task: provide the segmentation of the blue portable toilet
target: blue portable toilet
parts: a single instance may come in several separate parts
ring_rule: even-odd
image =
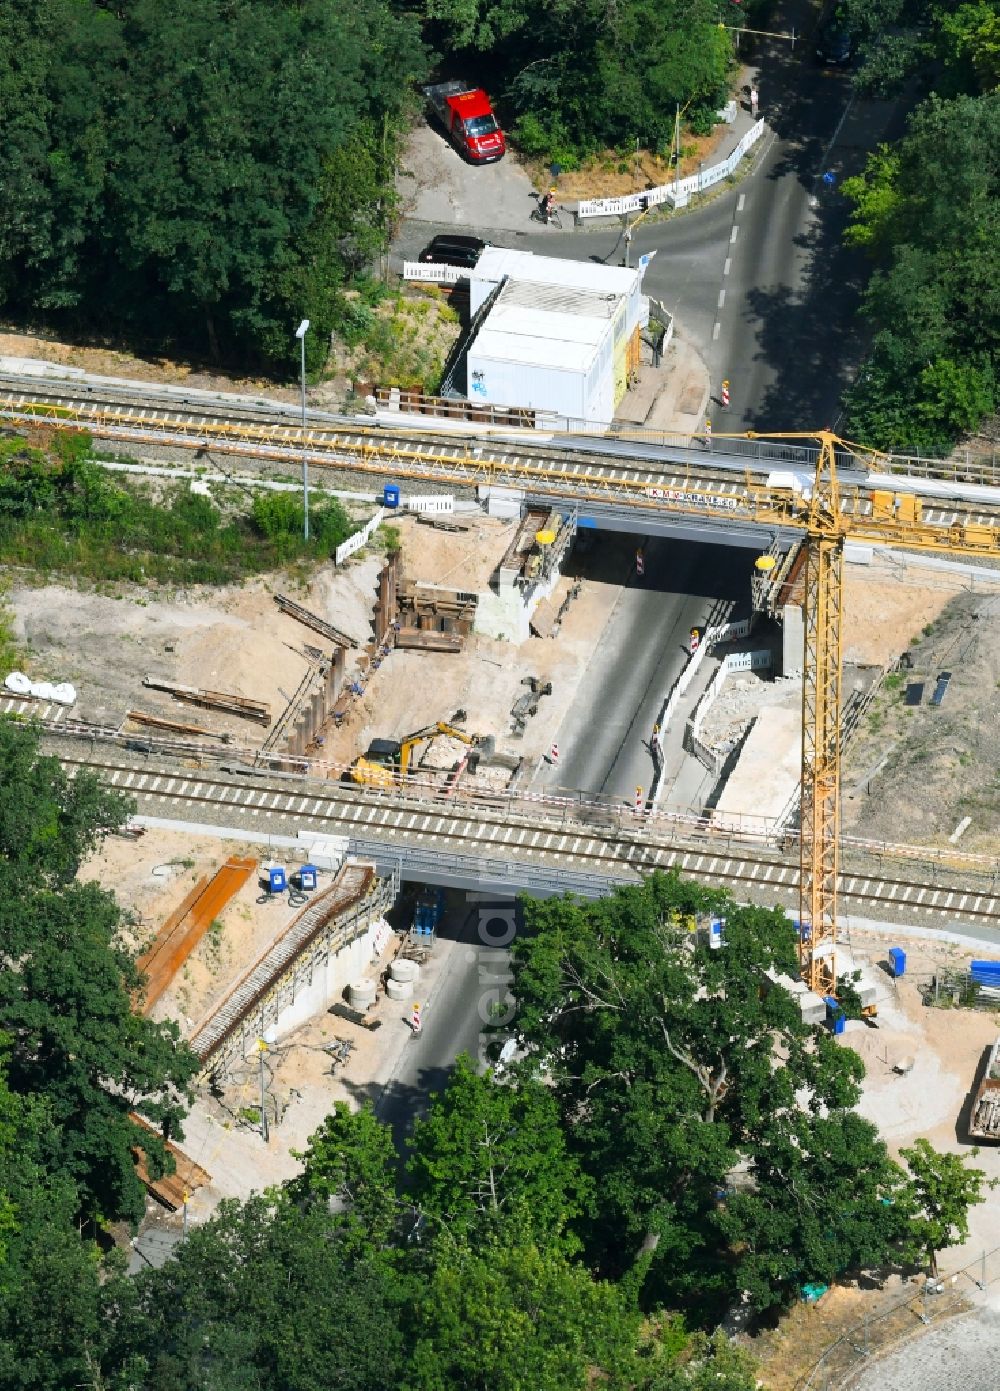
[[[827,996],[823,998],[827,1008],[828,1021],[835,1036],[845,1033],[846,1023],[846,1015],[841,1005],[833,996]]]
[[[309,864],[304,864],[299,871],[299,886],[302,891],[313,891],[317,887],[318,871],[315,865]]]
[[[383,490],[383,506],[387,509],[395,509],[399,507],[401,494],[400,486],[393,484],[385,484]]]
[[[902,976],[905,972],[906,964],[906,953],[902,948],[896,947],[891,947],[888,952],[888,956],[892,970],[893,976],[897,978]]]
[[[287,887],[287,881],[285,869],[282,867],[272,867],[267,870],[268,892],[272,894],[276,894],[284,892]]]

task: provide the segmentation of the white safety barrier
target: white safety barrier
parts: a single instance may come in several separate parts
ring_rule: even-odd
[[[413,512],[425,514],[434,514],[453,513],[455,509],[454,499],[453,495],[425,495],[423,496],[404,496],[403,500],[406,510]]]
[[[686,205],[692,193],[701,192],[732,174],[746,153],[761,137],[765,128],[763,119],[759,119],[745,134],[727,159],[696,174],[642,192],[615,198],[582,200],[577,207],[577,217],[618,216],[668,203],[676,208]]]
[[[443,264],[404,261],[403,270],[403,279],[407,281],[454,285],[461,279],[468,279],[468,269],[456,266]]]
[[[740,671],[770,669],[772,665],[772,655],[770,651],[761,650],[753,652],[732,654],[725,659],[724,666],[726,671]]]
[[[385,518],[385,510],[380,508],[363,528],[337,547],[335,553],[335,563],[339,565],[347,558],[361,549],[366,545],[375,531]]]
[[[707,645],[711,646],[749,635],[751,627],[751,620],[745,619],[706,629],[704,640]]]

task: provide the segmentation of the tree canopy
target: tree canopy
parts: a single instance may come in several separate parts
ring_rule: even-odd
[[[151,1022],[132,1009],[142,981],[131,956],[121,944],[122,913],[112,894],[96,884],[72,880],[82,859],[103,834],[122,825],[130,805],[83,769],[71,782],[55,758],[40,755],[35,731],[0,719],[0,756],[5,772],[0,792],[0,1033],[8,1038],[7,1075],[11,1091],[27,1100],[45,1102],[47,1166],[74,1189],[77,1214],[88,1219],[139,1219],[144,1209],[144,1190],[134,1171],[131,1149],[140,1141],[155,1171],[168,1162],[161,1139],[140,1129],[129,1115],[139,1109],[166,1136],[178,1136],[198,1059],[180,1043],[176,1024]]]
[[[465,49],[471,70],[482,66],[487,54],[491,86],[510,115],[514,132],[528,152],[570,163],[583,151],[608,144],[631,149],[637,139],[654,148],[670,143],[677,106],[684,107],[695,125],[709,122],[724,101],[732,59],[732,43],[720,20],[729,20],[728,8],[716,0],[624,0],[612,6],[587,0],[427,0],[432,40],[458,60]]]
[[[988,1180],[984,1171],[968,1164],[966,1155],[936,1151],[925,1137],[919,1137],[912,1146],[899,1151],[911,1174],[910,1199],[913,1209],[910,1225],[912,1241],[925,1254],[931,1275],[937,1274],[937,1254],[944,1247],[966,1239],[969,1233],[968,1214],[969,1208],[983,1201],[984,1189],[997,1187],[997,1180]],[[969,1157],[975,1158],[979,1150],[973,1149]]]
[[[863,176],[845,181],[844,190],[855,208],[847,239],[870,249],[879,261],[866,295],[865,312],[876,327],[872,353],[848,400],[851,434],[875,446],[933,453],[948,449],[958,434],[976,428],[983,417],[996,409],[1000,321],[1000,291],[995,270],[1000,254],[1000,162],[996,153],[1000,130],[1000,90],[979,96],[965,95],[948,101],[933,97],[914,113],[907,136],[891,150],[884,148],[871,157]]]
[[[526,904],[526,931],[515,946],[521,1031],[533,1058],[543,1061],[562,1114],[570,1148],[602,1196],[597,1213],[580,1224],[587,1256],[601,1271],[632,1274],[651,1296],[677,1307],[693,1300],[703,1316],[733,1295],[747,1292],[758,1307],[782,1300],[793,1287],[813,1277],[821,1247],[824,1271],[884,1260],[899,1232],[894,1208],[883,1203],[900,1176],[873,1128],[852,1113],[864,1068],[854,1052],[839,1048],[827,1033],[805,1025],[794,997],[772,981],[797,972],[794,928],[782,912],[734,905],[724,893],[656,874],[643,884],[589,905],[565,899]],[[713,913],[724,915],[724,948],[714,950],[696,926]],[[816,1198],[838,1173],[844,1212]],[[857,1169],[867,1169],[871,1181],[856,1185]]]
[[[6,135],[4,195],[0,209],[0,303],[8,313],[38,313],[67,326],[108,329],[230,360],[280,363],[293,360],[293,326],[304,315],[312,320],[309,352],[321,362],[338,312],[337,291],[383,241],[390,207],[395,141],[410,85],[425,69],[417,22],[383,0],[175,0],[126,0],[113,8],[91,0],[28,0],[0,14],[0,114]]]

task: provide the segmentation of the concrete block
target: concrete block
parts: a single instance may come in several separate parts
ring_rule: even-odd
[[[782,675],[789,676],[802,672],[804,664],[804,651],[805,645],[803,609],[797,605],[784,605],[782,611]]]
[[[798,998],[803,1021],[808,1024],[820,1024],[825,1021],[827,1013],[827,1007],[823,998],[815,992],[806,989]]]

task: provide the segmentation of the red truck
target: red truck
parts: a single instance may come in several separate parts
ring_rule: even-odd
[[[452,81],[425,87],[424,92],[432,110],[443,126],[451,141],[463,155],[473,163],[480,164],[497,161],[504,156],[506,148],[505,139],[487,95],[482,89],[472,88],[460,81]]]

